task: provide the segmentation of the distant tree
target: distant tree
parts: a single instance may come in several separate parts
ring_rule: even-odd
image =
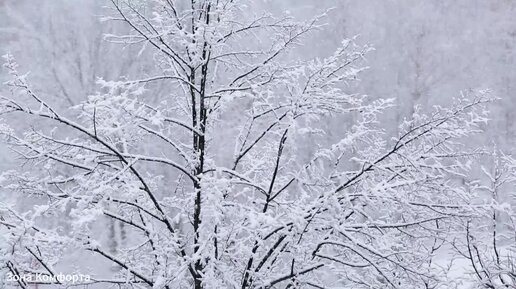
[[[131,34],[110,36],[110,40],[152,48],[160,74],[122,81],[99,81],[100,91],[63,113],[47,103],[30,85],[9,54],[5,65],[11,75],[11,95],[2,96],[0,106],[6,123],[12,114],[20,114],[34,127],[22,134],[2,124],[1,133],[26,164],[19,170],[2,174],[2,192],[30,198],[36,205],[22,208],[0,202],[0,234],[3,239],[0,270],[13,275],[42,273],[54,277],[68,252],[96,260],[94,265],[115,264],[119,271],[108,275],[95,275],[88,285],[154,288],[448,288],[445,273],[431,263],[439,244],[462,233],[462,222],[476,213],[474,192],[455,180],[465,175],[477,151],[469,151],[461,142],[486,122],[485,104],[492,100],[483,92],[458,99],[451,108],[437,107],[427,116],[416,109],[411,119],[401,123],[397,136],[385,136],[377,116],[392,105],[392,100],[371,100],[347,90],[361,70],[360,61],[368,49],[348,40],[329,58],[298,62],[287,62],[287,53],[300,44],[307,33],[320,28],[319,17],[305,23],[266,15],[252,16],[252,1],[213,0],[193,1],[113,1],[113,21],[125,22],[131,29]],[[323,119],[352,113],[356,122],[338,129],[343,138],[333,146],[304,148],[303,143],[325,134],[318,126]],[[126,224],[128,241],[112,253],[103,234],[110,229],[95,224],[104,216]],[[157,82],[166,82],[171,89],[165,93],[153,89]],[[49,219],[69,219],[68,227],[53,226]],[[75,269],[82,274],[94,273],[86,263]],[[22,279],[17,285],[30,288]]]
[[[6,40],[1,49],[15,53],[20,65],[31,65],[31,81],[33,88],[50,97],[49,102],[66,107],[77,104],[96,91],[95,82],[98,77],[109,78],[128,77],[150,73],[153,68],[152,62],[152,53],[139,53],[139,48],[135,46],[124,47],[104,41],[104,35],[128,31],[121,23],[102,21],[101,15],[105,12],[105,6],[110,2],[106,0],[77,0],[72,2],[64,0],[42,0],[36,5],[28,1],[18,1],[10,3],[5,3],[1,9],[4,15],[6,24],[0,30],[0,36]]]

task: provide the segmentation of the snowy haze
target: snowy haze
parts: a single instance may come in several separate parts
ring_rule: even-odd
[[[516,162],[512,157],[516,141],[516,0],[446,0],[428,1],[382,0],[147,0],[0,0],[0,49],[5,64],[0,76],[0,133],[0,288],[60,288],[73,283],[12,281],[9,277],[64,274],[88,274],[92,281],[74,284],[83,288],[469,288],[516,288],[516,211]]]

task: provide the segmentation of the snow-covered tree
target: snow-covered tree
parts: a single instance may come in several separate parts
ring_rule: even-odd
[[[490,160],[493,164],[491,168],[480,167],[485,180],[472,182],[470,188],[479,192],[482,197],[477,206],[482,209],[483,213],[464,221],[465,233],[462,238],[458,238],[452,243],[458,254],[458,260],[465,259],[471,265],[470,273],[474,278],[477,288],[488,288],[492,289],[505,288],[516,288],[516,231],[515,222],[516,214],[513,207],[515,203],[513,187],[516,181],[516,162],[512,157],[504,155],[500,152],[495,150]]]
[[[20,170],[2,174],[2,193],[29,199],[35,204],[29,208],[0,201],[1,272],[12,275],[37,274],[55,276],[70,255],[81,261],[67,271],[93,276],[84,285],[166,288],[450,288],[445,272],[432,262],[440,245],[461,234],[463,220],[477,214],[474,191],[461,183],[478,151],[470,151],[461,143],[487,122],[485,106],[491,100],[485,92],[471,93],[457,99],[452,107],[436,107],[426,116],[416,107],[412,117],[400,123],[397,136],[386,136],[377,116],[392,105],[392,100],[371,100],[353,92],[353,84],[362,70],[360,62],[370,48],[359,46],[347,39],[335,53],[324,59],[293,61],[289,53],[303,42],[305,35],[322,28],[319,17],[303,23],[266,14],[254,15],[252,1],[214,0],[112,1],[111,21],[121,21],[130,27],[132,34],[107,36],[112,41],[153,50],[159,74],[115,81],[99,80],[99,91],[65,113],[52,106],[30,87],[28,75],[20,73],[12,55],[4,58],[12,80],[7,83],[12,92],[1,97],[2,135],[24,162]],[[306,147],[324,135],[320,122],[339,115],[350,116],[350,123],[343,123],[337,133],[342,137],[335,145]],[[126,227],[127,241],[110,251],[105,227],[97,221],[107,217]],[[9,117],[19,113],[34,126],[23,134],[8,127]],[[159,82],[166,82],[169,92],[154,89]],[[27,282],[20,280],[18,286],[29,289]],[[115,267],[115,273],[98,268]]]

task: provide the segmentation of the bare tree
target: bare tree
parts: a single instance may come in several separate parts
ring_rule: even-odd
[[[492,157],[493,163],[492,169],[482,168],[485,182],[472,182],[472,190],[479,190],[479,195],[483,196],[483,214],[479,214],[477,218],[468,219],[465,223],[466,230],[464,238],[459,238],[453,244],[460,257],[467,259],[471,266],[471,273],[480,287],[493,289],[504,288],[516,288],[516,261],[515,257],[516,231],[514,220],[516,215],[512,207],[514,203],[512,188],[515,182],[515,160],[495,150]]]

